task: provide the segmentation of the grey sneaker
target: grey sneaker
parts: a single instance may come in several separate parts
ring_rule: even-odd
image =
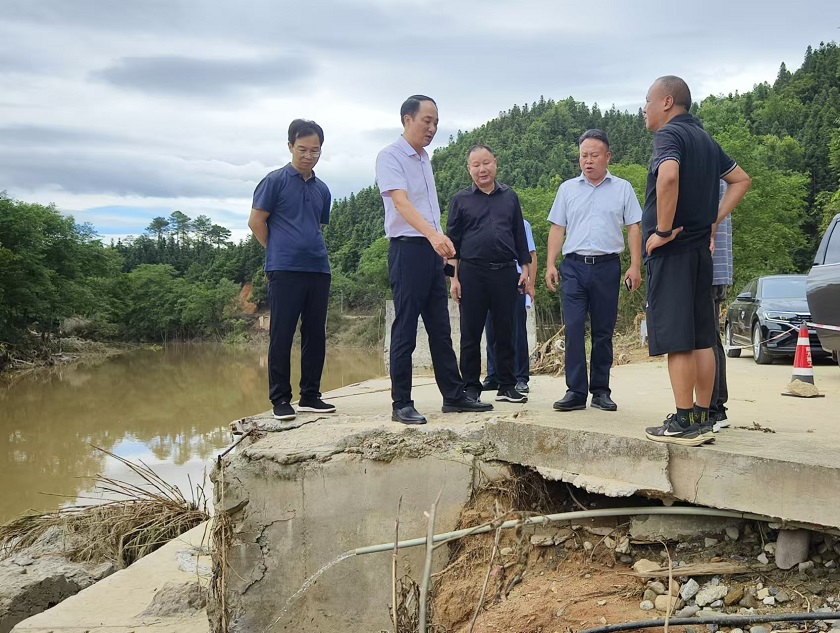
[[[669,443],[688,446],[700,446],[706,442],[706,438],[700,434],[699,424],[695,423],[686,428],[682,427],[679,422],[675,413],[670,413],[666,418],[662,425],[658,427],[650,427],[646,429],[646,437],[651,440],[656,442]]]

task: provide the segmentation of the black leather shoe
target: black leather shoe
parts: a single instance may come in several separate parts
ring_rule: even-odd
[[[493,410],[493,406],[489,403],[484,403],[472,399],[466,396],[454,401],[448,402],[444,402],[442,409],[442,413],[463,412],[484,412]]]
[[[553,408],[558,411],[565,411],[582,410],[586,408],[586,397],[581,397],[573,392],[567,392],[565,396],[560,400],[554,403]]]
[[[612,400],[608,394],[602,393],[604,394],[599,394],[593,395],[591,402],[591,407],[607,411],[617,411],[617,404]]]
[[[486,377],[482,384],[482,391],[496,390],[500,389],[499,388],[499,382],[494,378]]]
[[[392,420],[403,424],[414,425],[426,424],[427,421],[425,417],[418,412],[414,407],[409,405],[400,409],[394,409],[392,413]]]

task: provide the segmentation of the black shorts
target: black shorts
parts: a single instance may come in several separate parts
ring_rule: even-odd
[[[646,268],[647,305],[646,312],[650,356],[709,348],[716,345],[716,323],[712,290],[713,270],[712,255],[706,246],[686,251],[647,259]]]

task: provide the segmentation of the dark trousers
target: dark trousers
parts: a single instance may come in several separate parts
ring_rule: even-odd
[[[713,412],[723,412],[725,409],[725,404],[728,400],[728,389],[726,375],[726,356],[720,332],[720,326],[719,322],[721,305],[725,303],[727,298],[727,287],[723,285],[717,285],[712,287],[712,291],[714,299],[714,305],[717,327],[717,339],[714,347],[716,366],[715,380],[711,399],[710,410]]]
[[[309,272],[281,271],[268,271],[268,294],[270,309],[270,337],[268,357],[269,397],[272,403],[290,402],[292,398],[290,358],[293,340],[299,319],[301,323],[301,366],[300,397],[321,397],[320,384],[325,359],[326,343],[326,319],[331,278],[330,274]]]
[[[584,399],[589,391],[594,395],[611,393],[609,385],[609,374],[613,361],[613,337],[617,314],[621,271],[619,258],[592,264],[588,264],[565,257],[559,267],[565,327],[565,366],[567,389]],[[591,376],[588,380],[585,347],[585,323],[588,312],[590,318],[592,343],[591,358]]]
[[[390,363],[391,391],[394,410],[415,404],[411,398],[412,378],[412,354],[416,346],[418,315],[422,317],[428,336],[435,378],[445,403],[450,403],[463,397],[463,386],[451,340],[451,332],[448,308],[448,297],[442,259],[424,238],[411,238],[411,241],[391,239],[388,254],[389,277],[394,305],[395,315],[391,330]]]
[[[529,356],[527,334],[527,318],[526,295],[522,294],[517,296],[514,306],[512,325],[512,335],[514,343],[514,373],[517,382],[529,383]],[[487,378],[497,381],[494,347],[495,347],[495,331],[489,314],[485,325],[487,368]]]
[[[466,388],[481,390],[481,338],[489,313],[495,332],[506,333],[495,338],[496,377],[500,387],[514,386],[516,381],[514,370],[514,340],[511,336],[514,306],[518,295],[517,283],[519,276],[514,265],[495,270],[463,260],[459,266],[459,280],[461,284],[461,334],[460,367]]]

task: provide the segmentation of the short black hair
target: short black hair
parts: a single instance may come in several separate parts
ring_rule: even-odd
[[[295,141],[301,138],[313,135],[317,136],[321,145],[324,143],[324,133],[322,127],[315,122],[310,120],[300,119],[296,119],[291,122],[288,131],[288,140],[289,144],[294,145]]]
[[[400,121],[404,126],[404,118],[407,114],[413,118],[417,113],[419,111],[421,102],[426,101],[432,102],[437,109],[437,103],[430,97],[418,94],[417,95],[413,95],[407,98],[403,103],[400,110]]]
[[[470,157],[473,152],[481,150],[485,150],[490,153],[493,158],[496,158],[494,151],[488,146],[484,144],[475,144],[468,149],[467,156],[468,162]]]
[[[682,106],[686,111],[690,110],[692,103],[691,92],[685,81],[679,77],[670,75],[661,77],[656,81],[661,84],[667,96],[672,96],[675,105]]]
[[[610,146],[607,134],[603,131],[599,129],[590,129],[586,130],[579,138],[578,143],[579,147],[585,140],[590,139],[600,141],[605,144],[608,151]]]

